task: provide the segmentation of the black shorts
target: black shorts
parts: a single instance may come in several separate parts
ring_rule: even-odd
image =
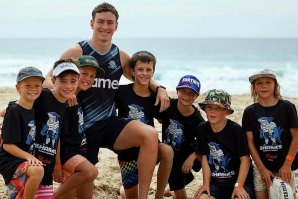
[[[169,186],[171,191],[174,191],[182,189],[194,179],[192,172],[188,173],[187,174],[182,172],[182,166],[184,162],[188,157],[189,156],[181,155],[175,155],[173,161],[172,169],[170,175],[168,182],[169,182]],[[201,169],[201,163],[196,159],[194,162],[193,166],[193,170],[197,172]]]
[[[102,148],[107,148],[114,151],[113,146],[117,138],[122,131],[125,126],[132,120],[115,116],[113,116],[105,120],[94,123],[94,125],[89,128],[85,130],[85,133],[87,141],[87,148],[86,157],[91,163],[95,165],[98,161],[98,158],[99,148],[104,147]]]

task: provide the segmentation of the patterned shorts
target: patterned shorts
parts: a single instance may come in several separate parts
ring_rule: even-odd
[[[53,185],[40,185],[38,188],[37,193],[36,191],[35,199],[54,199],[53,190]]]
[[[27,161],[20,164],[20,165],[16,170],[9,184],[7,184],[7,187],[9,198],[21,199],[23,198],[24,190],[27,178],[26,179],[27,174],[27,170],[29,166],[29,162]]]
[[[130,161],[119,161],[120,169],[121,171],[122,181],[124,189],[128,189],[133,187],[137,185],[138,183],[138,171],[137,162],[136,160],[132,160]]]
[[[72,157],[63,164],[63,181],[64,181],[70,176],[74,173],[76,167],[81,163],[87,159],[80,155],[76,155]]]

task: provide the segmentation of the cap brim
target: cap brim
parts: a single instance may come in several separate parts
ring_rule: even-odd
[[[257,79],[264,77],[273,78],[271,79],[276,79],[276,76],[272,74],[255,74],[257,75],[253,75],[250,77],[249,78],[250,83],[252,83]]]
[[[86,64],[87,65],[80,65],[80,68],[86,67],[90,67],[95,69],[97,72],[96,77],[102,77],[105,73],[105,71],[100,67],[98,67]]]
[[[190,86],[184,85],[182,86],[177,86],[176,89],[188,88],[192,90],[196,93],[197,93],[198,96],[200,94],[194,89]]]
[[[198,103],[198,104],[203,111],[205,111],[204,108],[206,105],[214,105],[219,106],[230,111],[229,115],[230,114],[234,113],[234,110],[230,107],[231,106],[227,107],[223,105],[218,103],[217,104],[213,103],[216,101],[205,101],[207,100],[203,101],[202,103]]]

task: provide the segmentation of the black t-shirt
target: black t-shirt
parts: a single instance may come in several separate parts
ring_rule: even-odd
[[[35,141],[36,130],[34,114],[34,109],[29,110],[22,107],[14,102],[10,102],[8,107],[6,111],[6,114],[3,121],[3,126],[2,130],[3,142],[5,144],[14,144],[22,150],[29,153],[33,155],[34,139]],[[18,166],[23,162],[27,160],[18,158],[5,151],[3,148],[0,148],[0,172],[3,177],[5,181],[5,185],[9,183]]]
[[[67,107],[64,115],[63,120],[60,137],[60,155],[62,164],[63,164],[69,159],[75,155],[80,155],[85,156],[86,154],[86,140],[84,140],[85,136],[83,128],[84,121],[83,120],[83,113],[82,109],[80,105],[76,105],[78,106]]]
[[[156,95],[153,91],[150,96],[146,97],[142,97],[136,94],[133,89],[133,84],[126,85],[120,85],[117,92],[116,97],[116,107],[118,110],[118,116],[125,118],[134,119],[146,124],[154,127],[154,118],[158,118],[160,114],[159,111],[159,106],[154,106],[156,98]],[[119,160],[127,161],[129,160],[133,160],[137,159],[139,151],[138,147],[129,149],[123,150],[117,152]]]
[[[45,169],[45,173],[41,184],[46,185],[52,185],[52,173],[54,169],[56,152],[58,142],[60,134],[61,122],[64,113],[66,108],[66,103],[62,103],[57,100],[50,90],[44,88],[42,92],[38,99],[34,103],[36,126],[37,129],[35,147],[36,153],[36,157],[46,165],[44,168]]]
[[[255,146],[259,154],[262,161],[266,167],[270,170],[274,172],[278,172],[284,162],[289,149],[292,138],[290,131],[290,128],[298,128],[298,124],[297,113],[295,105],[288,101],[284,100],[279,100],[277,104],[273,106],[269,107],[264,107],[257,103],[251,105],[246,108],[243,115],[242,122],[243,127],[245,132],[252,131],[254,139]],[[296,155],[295,159],[292,164],[292,170],[298,169],[298,156]]]
[[[223,186],[233,186],[235,183],[238,177],[240,165],[240,157],[250,154],[249,153],[247,142],[244,131],[240,125],[228,119],[227,123],[222,131],[215,133],[212,129],[208,121],[201,124],[197,127],[199,134],[199,141],[196,147],[196,153],[206,155],[208,160],[209,165],[211,172],[211,182]]]
[[[205,122],[199,111],[194,105],[193,107],[195,110],[193,114],[187,117],[182,115],[179,111],[177,107],[178,99],[172,99],[170,103],[170,107],[166,111],[162,112],[162,118],[161,116],[162,124],[162,139],[164,143],[171,145],[175,152],[175,156],[178,153],[182,153],[188,156],[195,151],[195,144],[198,133],[195,127],[202,122]]]

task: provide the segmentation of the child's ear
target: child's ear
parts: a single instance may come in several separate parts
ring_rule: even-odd
[[[51,77],[51,80],[53,84],[55,84],[56,78],[55,77]]]
[[[17,82],[16,87],[16,89],[19,94],[20,92],[20,86]]]

